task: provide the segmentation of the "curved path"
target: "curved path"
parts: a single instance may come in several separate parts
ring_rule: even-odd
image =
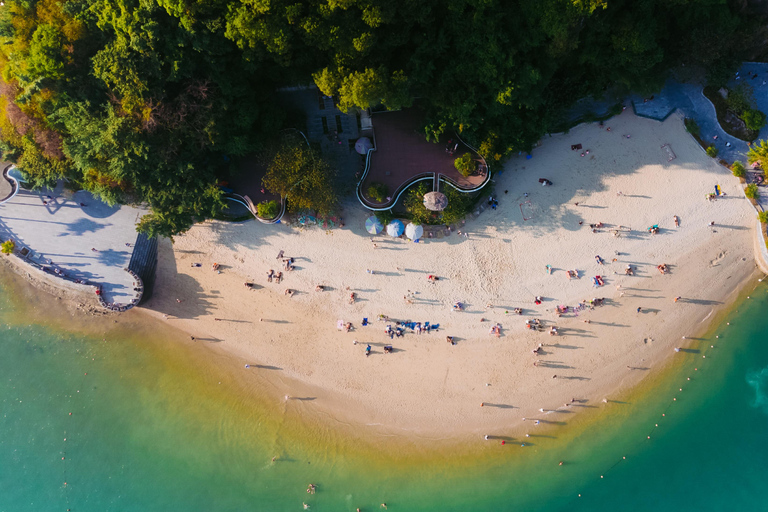
[[[12,199],[18,190],[18,184],[14,178],[8,175],[9,170],[12,168],[12,164],[4,163],[0,163],[3,169],[2,175],[2,179],[0,179],[0,205]]]

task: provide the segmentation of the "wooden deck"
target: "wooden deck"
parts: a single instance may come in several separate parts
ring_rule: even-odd
[[[439,175],[450,180],[460,187],[469,190],[480,186],[485,180],[485,175],[476,174],[468,177],[462,176],[454,167],[454,160],[468,151],[472,154],[474,159],[485,164],[484,160],[472,150],[461,143],[452,156],[445,151],[448,140],[455,137],[443,135],[438,143],[428,142],[421,127],[423,115],[416,107],[400,111],[376,113],[372,115],[372,120],[376,143],[376,151],[372,152],[369,172],[361,186],[361,194],[364,200],[374,206],[387,206],[395,200],[398,192],[420,177]],[[380,204],[367,196],[367,189],[373,183],[381,183],[387,186],[389,198]]]

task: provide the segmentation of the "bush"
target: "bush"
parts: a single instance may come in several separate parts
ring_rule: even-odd
[[[738,86],[728,91],[728,94],[726,99],[727,107],[739,116],[740,116],[750,110],[753,100],[751,88],[742,83]]]
[[[388,187],[381,183],[372,183],[369,187],[367,191],[367,195],[372,199],[378,202],[384,202],[388,194]]]
[[[423,201],[424,195],[430,190],[424,182],[422,182],[409,189],[404,199],[403,204],[406,210],[411,216],[412,222],[420,224],[430,224],[434,214],[425,208]]]
[[[471,210],[475,203],[476,194],[469,194],[460,192],[450,186],[446,186],[443,191],[448,200],[448,205],[442,213],[441,218],[442,222],[447,225],[455,224],[463,219]]]
[[[379,221],[383,226],[386,226],[394,220],[395,220],[395,217],[391,210],[387,210],[385,211],[379,211],[375,213],[375,215]]]
[[[758,213],[758,218],[761,223],[764,224],[768,223],[768,211],[762,211]]]
[[[700,135],[700,129],[696,121],[690,118],[685,118],[684,121],[685,127],[688,132],[697,137]]]
[[[755,131],[759,131],[766,123],[766,115],[762,112],[758,110],[754,109],[747,109],[740,117],[745,123],[747,129]]]
[[[734,161],[731,167],[732,173],[735,177],[740,178],[744,177],[745,175],[745,168],[743,164],[739,161]]]
[[[476,165],[472,157],[471,153],[466,153],[455,160],[454,164],[456,169],[464,176],[467,177],[471,175],[476,169]]]
[[[273,219],[278,215],[279,211],[279,206],[276,200],[271,200],[269,201],[264,201],[257,204],[257,212],[258,216],[264,219]]]
[[[713,146],[709,146],[706,150],[707,155],[713,158],[717,157],[718,153],[718,152],[717,148]]]
[[[745,194],[747,198],[751,199],[755,199],[759,197],[759,195],[758,188],[756,184],[749,184],[745,189]]]
[[[0,245],[2,253],[8,255],[12,254],[15,248],[15,243],[13,240],[9,240],[5,242],[4,242]]]

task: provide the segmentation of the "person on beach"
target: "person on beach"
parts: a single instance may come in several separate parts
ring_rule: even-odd
[[[673,218],[675,226],[675,227],[679,227],[679,219],[677,215],[676,214]]]

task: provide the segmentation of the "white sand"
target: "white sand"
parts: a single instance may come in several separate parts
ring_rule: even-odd
[[[755,211],[743,196],[739,182],[700,149],[676,115],[661,123],[635,117],[628,111],[607,123],[611,132],[592,124],[544,140],[532,159],[514,158],[495,179],[499,207],[467,222],[468,239],[456,235],[416,243],[377,235],[375,250],[363,226],[367,211],[350,203],[345,212],[346,227],[328,233],[317,227],[300,230],[278,224],[205,222],[162,249],[155,294],[148,307],[171,324],[234,354],[232,372],[256,371],[270,378],[272,396],[317,397],[302,403],[308,413],[319,412],[327,420],[437,438],[506,433],[527,418],[566,419],[563,414],[538,412],[561,407],[573,397],[593,405],[640,381],[670,357],[697,357],[672,348],[697,342],[681,338],[701,331],[713,314],[753,272],[752,233]],[[395,319],[439,323],[440,331],[390,340],[376,316],[381,313]],[[265,271],[283,269],[276,257],[281,248],[297,262],[282,284],[266,283]],[[557,304],[573,306],[595,297],[606,297],[606,306],[557,318],[553,311]],[[528,317],[559,327],[560,337],[528,330],[523,325]],[[617,239],[608,228],[593,234],[587,224],[600,222],[632,229]],[[728,196],[712,203],[704,198],[719,183]],[[530,199],[534,218],[523,221],[520,204]],[[338,318],[354,323],[350,334],[335,329]],[[677,158],[670,163],[660,146],[669,142]],[[498,321],[502,326],[501,338],[489,337],[489,328]],[[583,158],[569,146],[578,142],[591,152]],[[605,287],[594,289],[591,277],[605,275]],[[655,268],[661,262],[671,266],[671,275],[661,275]],[[582,279],[567,280],[565,269],[578,269]],[[465,312],[452,312],[453,300],[467,303]],[[554,181],[554,187],[542,187],[537,181],[541,176]],[[383,345],[392,343],[398,352],[383,355]],[[653,223],[662,227],[658,236],[645,231]],[[636,269],[635,277],[622,275],[628,263]],[[224,265],[221,275],[210,270],[213,261]],[[260,286],[251,292],[242,285],[246,279]],[[292,299],[283,295],[286,287],[300,291]],[[538,343],[545,343],[542,356],[531,353]],[[415,297],[413,305],[402,300],[409,290]],[[371,357],[363,355],[367,342],[374,346]],[[533,304],[535,294],[546,298],[540,307]],[[350,305],[348,287],[360,297]],[[524,316],[512,315],[513,307],[524,307]],[[244,369],[245,363],[277,367]],[[314,292],[317,283],[330,287],[326,292]],[[427,282],[428,273],[440,276],[437,283]],[[595,263],[595,254],[607,260],[603,267]],[[458,345],[447,344],[446,335],[454,336]],[[681,226],[674,228],[673,215],[680,216]],[[549,276],[544,269],[547,263],[556,270]],[[366,316],[373,325],[360,326]]]

